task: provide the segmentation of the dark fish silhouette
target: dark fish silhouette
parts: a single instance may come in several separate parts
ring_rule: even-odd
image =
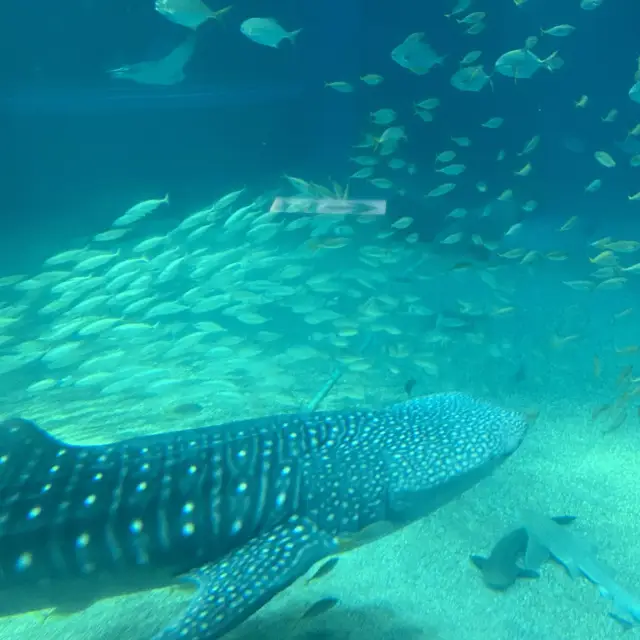
[[[539,577],[538,572],[521,568],[516,561],[525,553],[528,540],[528,534],[524,528],[518,528],[503,536],[496,544],[488,557],[473,555],[469,557],[481,572],[485,585],[493,590],[504,591],[516,582],[516,578],[534,578]]]
[[[174,413],[178,415],[187,415],[200,413],[203,409],[202,405],[198,403],[188,402],[190,403],[185,403],[175,406],[170,410]]]
[[[520,416],[461,394],[435,394],[372,411],[358,409],[272,416],[209,427],[141,437],[101,446],[75,446],[62,442],[26,420],[12,419],[0,424],[0,615],[43,608],[87,605],[98,597],[172,583],[176,575],[185,573],[198,586],[184,615],[155,636],[156,640],[212,640],[231,630],[316,564],[339,550],[339,540],[383,522],[406,523],[440,506],[479,480],[517,448],[526,432],[527,424]]]
[[[412,396],[412,392],[415,386],[417,381],[414,379],[410,379],[408,380],[407,380],[404,386],[404,390],[407,395],[409,398]]]
[[[537,571],[520,567],[518,562],[524,555],[527,548],[529,537],[525,527],[520,527],[510,532],[504,536],[496,543],[488,557],[473,555],[469,557],[481,572],[485,585],[494,590],[503,591],[513,585],[518,578],[536,578],[540,576]],[[559,524],[568,524],[574,520],[575,516],[559,516],[552,519]]]
[[[318,616],[328,611],[334,607],[339,603],[339,599],[332,597],[326,597],[316,602],[307,609],[301,617],[301,619],[306,619]]]

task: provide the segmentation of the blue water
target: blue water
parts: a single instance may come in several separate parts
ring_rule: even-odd
[[[415,377],[420,393],[458,388],[508,401],[513,395],[539,407],[565,401],[590,412],[592,401],[625,407],[624,429],[637,429],[636,383],[629,367],[638,366],[637,312],[638,275],[621,270],[639,261],[638,252],[618,252],[610,278],[627,277],[625,285],[608,291],[578,291],[565,283],[585,280],[598,285],[595,241],[604,238],[640,242],[640,203],[627,199],[640,190],[640,170],[617,145],[640,120],[640,106],[627,95],[638,69],[640,8],[630,0],[605,0],[594,12],[580,9],[579,0],[474,1],[466,13],[447,19],[455,0],[238,0],[220,22],[206,22],[197,31],[195,52],[180,84],[152,86],[110,78],[107,70],[161,58],[183,42],[190,31],[155,12],[152,0],[68,0],[56,3],[24,0],[5,3],[0,13],[0,277],[38,274],[46,257],[86,245],[135,203],[170,193],[171,205],[157,209],[148,229],[134,231],[123,242],[104,245],[124,260],[144,237],[166,232],[186,217],[231,191],[248,188],[238,207],[263,194],[295,195],[284,174],[331,187],[334,181],[352,197],[386,199],[388,224],[413,216],[412,226],[387,239],[361,240],[393,252],[409,247],[413,254],[400,260],[367,263],[355,249],[346,261],[327,259],[337,275],[352,269],[376,269],[382,279],[359,292],[353,278],[341,291],[319,290],[323,309],[340,309],[358,328],[357,345],[364,344],[381,380],[361,386],[364,400],[380,401],[381,390],[401,396],[404,381]],[[341,326],[306,325],[287,308],[277,330],[292,343],[268,343],[262,355],[298,384],[287,408],[310,401],[347,349]],[[392,189],[379,189],[366,180],[348,180],[359,167],[348,159],[378,150],[354,148],[373,128],[369,114],[381,108],[394,108],[409,137],[396,153],[417,171],[391,170],[383,157],[375,175],[393,180]],[[565,65],[553,72],[541,68],[531,79],[508,78],[492,71],[496,59],[507,51],[522,48],[528,36],[541,37],[533,51],[542,59],[557,51]],[[18,306],[28,349],[38,344],[58,315],[42,317],[40,296],[0,287],[0,308]],[[459,317],[466,302],[482,309],[481,317],[447,336],[448,342],[419,345],[442,368],[433,377],[411,362],[413,341],[437,333],[440,315]],[[51,371],[38,359],[5,379],[0,391],[14,398],[40,379],[53,380],[52,389],[74,392],[74,370]],[[414,74],[391,59],[391,50],[414,32],[424,32],[424,39],[445,59],[424,75]],[[433,316],[387,311],[392,331],[373,327],[363,308],[373,295],[406,297],[434,310]],[[243,19],[273,16],[286,30],[302,29],[295,42],[283,41],[277,50],[254,43],[239,31]],[[449,84],[463,56],[475,48],[492,82],[479,92],[461,92]],[[277,358],[297,343],[327,348],[314,375],[289,370]],[[467,170],[457,178],[434,172],[436,153],[453,149]],[[281,251],[316,250],[326,236],[310,237],[287,234]],[[456,20],[472,11],[486,11],[486,31],[470,36]],[[431,97],[440,98],[433,123],[423,123],[414,113],[412,103]],[[568,37],[540,36],[540,29],[566,22],[576,28]],[[458,185],[446,197],[425,199],[426,192],[447,181]],[[261,373],[242,385],[244,399],[260,395]],[[459,276],[458,267],[500,281],[497,286]],[[0,345],[0,364],[20,351],[17,340]],[[236,325],[234,331],[250,342],[264,326]],[[597,150],[609,151],[617,165],[608,169],[593,159]],[[216,235],[199,245],[198,258],[218,250]],[[535,252],[530,265],[504,256],[508,251]],[[541,136],[538,148],[527,156],[517,156],[532,136]],[[214,378],[216,359],[205,356],[197,366]],[[351,82],[353,93],[334,92],[325,82]],[[385,79],[379,86],[366,86],[359,77],[376,73]],[[294,296],[305,301],[317,292],[301,283]],[[446,217],[457,206],[470,211],[462,221]],[[480,126],[496,115],[505,119],[498,130]],[[248,280],[237,285],[239,300],[253,291]],[[184,326],[167,325],[171,341],[193,318],[185,317]],[[513,175],[529,161],[534,169],[527,177]],[[441,241],[460,231],[464,241],[446,245]],[[451,137],[470,137],[470,147],[457,147]],[[602,189],[590,194],[584,188],[599,177]],[[558,231],[573,215],[579,219],[570,231]],[[245,228],[233,241],[240,247],[250,236]],[[193,284],[183,272],[179,297]],[[471,240],[478,235],[495,245],[492,250]],[[514,190],[511,201],[498,202],[500,192]],[[618,112],[614,123],[601,120],[612,108]],[[521,208],[530,199],[539,203],[532,213]],[[583,94],[590,98],[584,109],[574,105]],[[261,270],[257,282],[277,276]],[[411,357],[392,359],[406,347]],[[216,313],[196,320],[220,321]],[[165,301],[169,285],[158,289]],[[505,235],[518,222],[523,228]],[[495,161],[502,148],[506,160]]]
[[[185,30],[154,12],[152,3],[104,3],[76,0],[52,8],[12,2],[4,12],[1,112],[4,123],[5,175],[9,187],[4,193],[5,231],[21,248],[20,255],[4,253],[2,265],[30,258],[29,239],[33,226],[56,235],[70,224],[89,234],[108,221],[99,204],[109,196],[116,207],[159,188],[190,204],[206,197],[211,182],[236,186],[250,178],[269,182],[285,170],[344,176],[349,169],[343,161],[364,127],[367,113],[380,106],[409,103],[424,94],[446,97],[446,113],[439,127],[418,127],[409,144],[416,161],[447,145],[450,122],[465,132],[496,113],[506,118],[510,128],[476,133],[470,159],[481,165],[487,159],[482,137],[502,140],[506,151],[514,150],[528,136],[538,132],[544,140],[527,186],[546,204],[539,215],[563,215],[559,212],[578,209],[596,225],[603,205],[631,179],[631,169],[621,166],[597,195],[586,198],[581,194],[593,163],[589,153],[573,155],[560,144],[565,136],[576,136],[590,149],[610,140],[612,128],[632,118],[638,107],[627,98],[638,50],[633,30],[626,27],[636,19],[632,5],[615,6],[610,0],[594,12],[572,10],[549,1],[531,0],[520,8],[508,3],[488,8],[488,28],[478,36],[465,36],[457,24],[441,19],[446,3],[417,8],[414,2],[377,3],[273,3],[237,6],[218,24],[203,24],[186,80],[175,87],[150,87],[111,80],[104,71],[127,62],[158,58],[180,42]],[[506,78],[495,77],[495,88],[478,94],[457,92],[447,83],[458,58],[476,46],[484,52],[482,61],[489,66],[503,51],[518,47],[541,26],[570,21],[577,29],[569,38],[546,38],[536,50],[542,57],[556,44],[567,64],[556,74],[541,73],[515,86]],[[427,41],[448,57],[443,69],[435,68],[426,76],[414,76],[391,61],[389,51],[417,28],[426,32]],[[239,21],[255,14],[276,14],[284,25],[303,25],[304,33],[293,48],[285,41],[280,52],[259,47],[237,33]],[[353,79],[371,71],[385,76],[383,85],[346,95],[323,90],[323,82],[334,77]],[[593,127],[593,111],[604,114],[611,107],[619,109],[618,123],[609,127]],[[574,110],[572,101],[585,92],[591,98],[588,110]]]

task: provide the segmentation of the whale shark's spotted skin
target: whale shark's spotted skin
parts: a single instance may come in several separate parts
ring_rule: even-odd
[[[232,629],[338,547],[337,539],[382,521],[409,521],[427,512],[486,473],[519,446],[527,427],[521,416],[459,394],[435,394],[372,411],[358,409],[274,416],[137,438],[102,446],[72,446],[51,436],[31,422],[15,418],[0,424],[0,604],[0,613],[54,606],[70,584],[86,593],[113,580],[129,585],[134,578],[153,577],[164,569],[163,584],[183,572],[199,586],[185,614],[154,637],[158,640],[212,640]]]

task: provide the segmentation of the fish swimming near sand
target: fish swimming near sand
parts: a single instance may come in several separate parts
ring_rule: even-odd
[[[528,535],[525,529],[521,527],[511,531],[500,539],[493,548],[489,556],[485,557],[477,555],[469,556],[473,563],[482,573],[482,577],[486,586],[497,591],[504,591],[514,584],[517,578],[526,577],[534,578],[540,576],[537,571],[524,569],[518,565],[518,559],[525,553],[528,540]]]
[[[525,556],[525,567],[536,571],[550,556],[565,568],[572,578],[582,575],[597,586],[601,595],[612,601],[613,610],[609,615],[625,627],[637,626],[640,622],[640,598],[621,586],[614,577],[613,573],[596,555],[595,547],[585,539],[577,536],[552,520],[534,512],[526,511],[522,514],[523,524],[527,532],[529,539]]]
[[[524,527],[519,527],[506,534],[496,543],[488,557],[473,555],[469,557],[477,568],[481,571],[484,582],[487,587],[499,591],[504,591],[514,584],[518,578],[536,578],[540,576],[537,570],[523,568],[519,563],[526,551],[529,538],[527,531]],[[572,516],[560,516],[552,519],[559,524],[568,524],[576,518]]]
[[[0,424],[0,615],[54,607],[70,611],[109,595],[171,584],[180,575],[198,586],[184,614],[156,635],[154,640],[212,640],[230,631],[319,562],[340,550],[340,540],[381,522],[406,523],[425,515],[487,475],[519,446],[528,426],[521,416],[461,394],[447,393],[412,399],[377,410],[358,409],[270,416],[214,426],[140,437],[106,445],[87,446],[67,444],[29,421],[11,418]]]

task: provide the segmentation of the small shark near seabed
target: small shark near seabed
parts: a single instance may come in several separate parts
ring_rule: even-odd
[[[485,476],[518,447],[528,427],[521,416],[461,394],[444,393],[414,399],[377,410],[359,409],[271,416],[208,427],[146,436],[100,446],[70,445],[50,435],[31,422],[16,418],[0,423],[0,615],[54,607],[68,610],[85,606],[100,597],[171,584],[182,573],[198,587],[185,613],[154,637],[158,640],[213,640],[233,629],[319,562],[340,550],[340,541],[387,520],[402,525],[429,513]]]
[[[550,556],[566,568],[571,577],[582,575],[598,587],[601,595],[612,600],[613,612],[608,614],[627,628],[640,623],[640,599],[618,584],[605,564],[597,559],[594,548],[591,544],[550,519],[530,511],[522,513],[522,523],[527,532],[529,539],[526,552],[524,565],[527,569],[537,571]]]
[[[514,584],[518,578],[535,578],[539,577],[538,571],[521,567],[519,563],[525,554],[529,538],[527,531],[523,526],[507,533],[496,543],[488,557],[473,555],[469,557],[475,565],[482,573],[483,580],[487,587],[499,591],[504,591]],[[568,524],[576,518],[572,516],[559,516],[552,519],[559,524]]]
[[[534,578],[539,577],[538,572],[520,567],[518,563],[519,558],[524,555],[528,540],[528,536],[525,528],[518,528],[503,536],[496,544],[488,557],[471,554],[470,558],[476,567],[481,571],[483,580],[486,586],[497,591],[504,591],[514,584],[517,578]]]

